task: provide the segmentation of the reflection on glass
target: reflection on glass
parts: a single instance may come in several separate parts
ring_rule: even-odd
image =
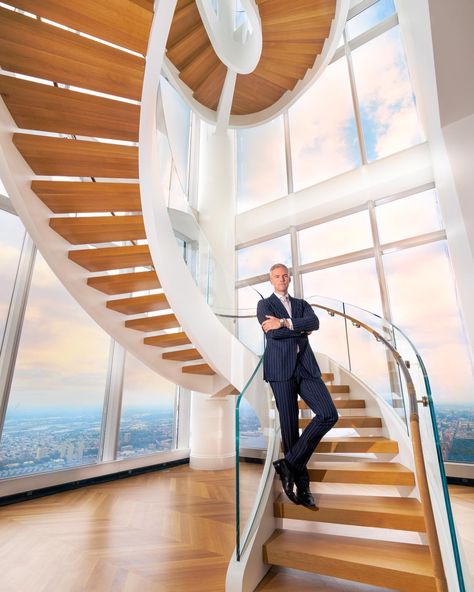
[[[250,349],[259,355],[262,355],[264,350],[264,334],[255,316],[258,302],[262,296],[266,298],[270,296],[272,292],[272,287],[269,281],[241,288],[237,290],[238,312],[240,316],[238,320],[238,338]],[[248,316],[248,318],[243,317]]]
[[[408,69],[401,41],[399,27],[397,26],[356,49],[352,53],[352,58],[367,156],[369,162],[394,153],[419,143],[424,140],[422,131],[419,124],[412,87],[410,82]]]
[[[0,344],[2,340],[15,279],[21,251],[22,244],[25,234],[24,228],[18,217],[0,209],[0,283],[1,287],[0,292]]]
[[[267,273],[274,263],[282,263],[291,268],[291,246],[290,235],[289,234],[271,240],[259,243],[255,245],[237,250],[238,278],[241,279],[251,277],[262,274]]]
[[[432,189],[394,201],[385,204],[379,205],[375,209],[380,240],[381,244],[392,242],[442,229],[443,227],[441,216],[435,190]]]
[[[446,460],[453,454],[457,457],[459,448],[463,450],[462,455],[466,462],[474,462],[474,433],[471,429],[472,439],[466,437],[468,425],[465,421],[472,421],[474,412],[473,390],[473,373],[456,299],[456,295],[445,240],[389,254],[383,256],[389,290],[394,321],[413,341],[425,362],[430,380],[434,404],[442,411],[438,419],[441,426],[440,436]],[[463,441],[456,445],[457,440]]]
[[[187,179],[189,147],[191,112],[187,104],[165,78],[160,78],[161,91],[163,102],[163,107],[170,146],[180,183],[183,191],[187,193]]]
[[[237,211],[242,212],[258,206],[288,194],[287,181],[283,115],[266,124],[251,128],[237,130]]]
[[[315,295],[331,298],[355,305],[380,315],[382,312],[378,282],[374,259],[371,258],[311,272],[303,274],[303,289],[306,298]]]
[[[395,13],[395,8],[393,0],[380,0],[351,19],[346,22],[346,32],[349,39],[353,39],[359,35],[367,31],[390,16]]]
[[[1,445],[2,450],[0,477],[11,477],[50,471],[97,462],[106,376],[109,338],[85,313],[59,282],[42,257],[38,254],[35,266],[9,401]]]
[[[290,136],[292,156],[294,187],[296,191],[360,166],[360,157],[347,64],[345,58],[341,58],[329,66],[306,93],[289,109]]]
[[[318,261],[372,247],[373,243],[369,215],[367,210],[360,212],[301,230],[298,234],[300,258],[301,264]]]
[[[117,453],[117,458],[127,458],[175,449],[175,417],[176,385],[162,378],[131,355],[127,353],[125,365],[122,412],[121,416],[119,442]]]

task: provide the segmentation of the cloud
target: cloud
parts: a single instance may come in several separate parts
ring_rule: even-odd
[[[359,160],[353,108],[346,62],[344,58],[330,65],[310,89],[289,109],[291,143],[294,174],[295,189],[303,188],[358,166]]]
[[[399,27],[395,27],[353,51],[352,56],[358,98],[361,110],[362,123],[369,161],[373,160],[399,151],[422,141],[423,136],[419,123],[407,66],[400,37]]]

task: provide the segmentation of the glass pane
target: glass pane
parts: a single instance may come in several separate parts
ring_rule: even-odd
[[[290,136],[294,184],[295,190],[299,190],[357,167],[361,164],[346,58],[341,58],[329,66],[315,83],[289,110]]]
[[[189,107],[167,80],[161,77],[160,81],[163,103],[163,107],[170,146],[181,186],[183,191],[187,193],[187,184],[188,162],[191,112]]]
[[[370,222],[368,211],[363,211],[301,230],[298,234],[300,259],[302,264],[326,259],[340,255],[365,249],[373,246]]]
[[[238,338],[250,349],[259,355],[263,354],[264,346],[264,334],[255,316],[258,302],[262,297],[267,298],[272,294],[272,287],[269,281],[238,289],[237,293],[238,303],[238,311],[239,315],[248,315],[248,319],[242,317],[238,319]]]
[[[370,29],[390,16],[395,13],[395,8],[393,0],[379,0],[379,1],[349,20],[346,25],[346,32],[349,39],[353,39],[359,35]]]
[[[42,257],[38,254],[33,275],[31,289],[22,332],[1,444],[2,451],[0,477],[10,477],[50,471],[98,462],[98,455],[109,346],[109,337],[85,313],[59,282]]]
[[[289,234],[280,237],[237,250],[238,275],[238,279],[245,278],[267,273],[274,263],[282,263],[291,268],[291,243]]]
[[[448,412],[454,408],[472,417],[474,402],[472,390],[473,372],[468,353],[468,349],[456,300],[456,294],[445,240],[385,255],[384,262],[394,320],[414,343],[426,364],[434,401],[437,408],[448,411],[447,416],[442,415],[443,420],[440,433],[446,459],[453,453],[457,458],[459,448],[463,449],[464,462],[474,462],[473,441],[465,445],[466,425],[458,414]]]
[[[307,273],[303,275],[303,290],[306,299],[315,294],[355,305],[380,315],[382,311],[381,307],[379,287],[374,259],[371,258]]]
[[[117,458],[127,458],[169,450],[175,448],[175,417],[176,385],[161,377],[128,353],[126,357],[123,392],[123,399],[119,441],[117,454]]]
[[[23,241],[25,233],[23,225],[17,216],[4,211],[0,209],[0,310],[0,344],[3,337],[8,311],[10,303]]]
[[[394,153],[424,141],[423,133],[419,124],[412,87],[401,41],[399,27],[397,26],[351,52],[357,91],[360,107],[362,125],[368,160],[369,162]]]
[[[237,140],[237,211],[242,212],[258,206],[288,194],[287,182],[284,127],[283,117],[281,116],[266,124],[252,128],[237,130],[236,136]]]
[[[375,210],[376,214],[379,236],[381,244],[392,242],[442,229],[443,227],[441,216],[435,190],[432,189],[418,194],[412,195],[405,198],[377,206]]]

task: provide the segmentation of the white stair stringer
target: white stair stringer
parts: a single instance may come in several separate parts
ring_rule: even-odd
[[[160,146],[157,136],[157,100],[160,74],[164,56],[168,27],[173,14],[173,6],[158,2],[150,34],[142,93],[142,104],[140,118],[139,157],[140,185],[143,216],[151,255],[170,305],[184,330],[203,357],[221,377],[214,377],[213,388],[205,391],[212,394],[230,383],[241,391],[258,363],[258,356],[252,353],[222,325],[209,306],[192,277],[178,249],[164,199],[161,195],[161,179],[157,173],[160,169]],[[254,398],[249,390],[247,397],[250,401]]]

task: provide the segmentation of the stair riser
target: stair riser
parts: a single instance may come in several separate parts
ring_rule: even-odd
[[[275,503],[274,508],[274,515],[279,518],[349,525],[411,531],[418,532],[425,532],[425,527],[423,517],[404,516],[371,512],[353,511],[346,511],[339,508],[319,508],[315,511],[304,508],[300,506]]]
[[[405,473],[391,472],[381,470],[377,472],[370,471],[360,471],[328,470],[309,469],[309,474],[311,482],[336,483],[346,483],[384,485],[393,485],[414,486],[415,482],[413,474],[409,472]]]

